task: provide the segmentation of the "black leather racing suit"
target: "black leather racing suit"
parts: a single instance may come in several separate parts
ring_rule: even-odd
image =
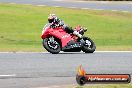
[[[57,27],[61,27],[59,26],[63,27],[64,30],[68,33],[73,33],[75,31],[71,28],[73,27],[70,27],[64,24],[64,22],[60,19],[56,17],[55,17],[53,22],[51,24],[52,29],[53,28]]]

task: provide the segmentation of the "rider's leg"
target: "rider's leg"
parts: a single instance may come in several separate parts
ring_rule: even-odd
[[[82,38],[82,36],[79,32],[75,31],[74,30],[73,34],[80,38]]]
[[[64,28],[67,33],[71,33],[75,35],[80,38],[82,38],[82,35],[78,32],[73,30],[71,27],[65,26]]]
[[[64,25],[64,30],[68,33],[73,33],[74,31],[71,27],[65,26]]]

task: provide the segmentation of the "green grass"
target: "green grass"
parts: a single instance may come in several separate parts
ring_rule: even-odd
[[[131,83],[129,84],[97,84],[93,85],[79,86],[75,88],[132,88],[132,84]]]
[[[83,86],[79,86],[75,84],[71,85],[60,85],[61,88],[132,88],[132,83],[128,83],[130,84],[86,84]]]
[[[106,11],[86,10],[77,9],[59,8],[50,7],[44,6],[46,7],[41,7],[29,5],[25,5],[5,4],[1,3],[0,6],[0,51],[42,51],[44,50],[41,43],[42,39],[40,38],[42,29],[45,23],[47,23],[47,16],[51,13],[55,13],[68,24],[73,27],[80,24],[81,25],[88,28],[89,29],[86,33],[86,35],[90,37],[95,41],[97,48],[97,50],[132,50],[132,13],[114,12],[110,11]]]

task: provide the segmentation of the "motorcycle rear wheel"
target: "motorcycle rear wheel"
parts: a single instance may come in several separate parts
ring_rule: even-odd
[[[49,52],[53,54],[57,54],[61,51],[61,47],[59,42],[58,41],[54,39],[54,40],[56,43],[55,49],[54,46],[50,45],[49,42],[49,38],[51,37],[43,39],[43,47]]]
[[[88,42],[87,44],[86,42],[82,48],[82,51],[86,53],[93,53],[94,52],[96,48],[95,44],[90,38],[86,37],[84,39],[85,43],[87,40]]]

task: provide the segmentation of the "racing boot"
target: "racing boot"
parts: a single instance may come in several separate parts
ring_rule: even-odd
[[[81,39],[82,37],[82,36],[79,32],[75,31],[72,33]]]
[[[84,45],[85,43],[85,42],[82,35],[78,32],[76,31],[74,31],[73,34],[77,36],[79,41],[83,43]]]

